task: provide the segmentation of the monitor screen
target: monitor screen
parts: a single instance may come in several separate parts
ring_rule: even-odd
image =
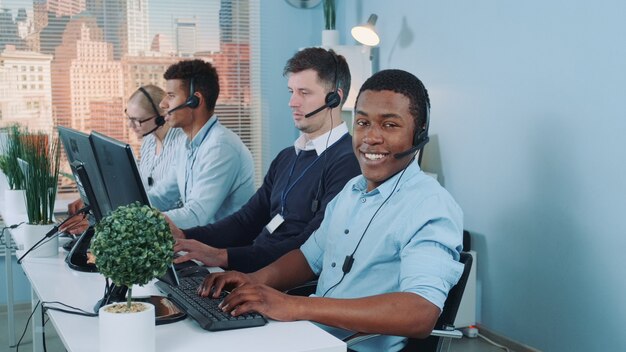
[[[101,175],[105,185],[112,210],[120,206],[129,204],[138,201],[142,204],[150,204],[137,167],[131,147],[127,144],[97,132],[92,132],[90,138],[94,153],[98,162]]]
[[[66,127],[58,126],[59,136],[65,150],[70,167],[75,178],[80,196],[84,203],[90,206],[92,213],[97,221],[101,219],[103,214],[110,212],[110,203],[108,197],[92,147],[88,135],[82,132]]]

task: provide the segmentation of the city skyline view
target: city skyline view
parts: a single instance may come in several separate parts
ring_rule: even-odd
[[[181,60],[196,58],[211,62],[219,72],[221,86],[216,112],[223,124],[238,133],[254,154],[260,138],[252,119],[260,119],[259,104],[254,104],[251,92],[254,76],[251,49],[251,13],[249,0],[221,0],[170,2],[157,0],[0,0],[0,128],[17,123],[32,130],[53,131],[54,126],[61,125],[89,133],[94,130],[131,144],[138,157],[140,141],[129,129],[123,113],[127,98],[140,86],[151,84],[164,87],[163,74],[168,66]],[[256,156],[257,169],[260,169],[260,155]]]

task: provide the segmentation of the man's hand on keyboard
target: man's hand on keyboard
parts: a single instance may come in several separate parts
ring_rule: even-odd
[[[177,239],[175,243],[174,250],[176,253],[181,251],[188,252],[183,255],[174,259],[174,263],[178,264],[193,259],[198,260],[207,266],[214,267],[228,267],[228,257],[226,249],[219,249],[211,247],[196,240],[184,239]]]
[[[225,287],[230,288],[236,288],[243,285],[255,283],[249,275],[234,271],[226,271],[228,272],[213,273],[207,276],[202,284],[198,288],[198,295],[205,297],[209,296],[213,298],[218,298]]]
[[[234,271],[214,273],[206,277],[203,283],[198,289],[199,296],[210,296],[217,299],[225,287],[228,288],[234,287],[219,306],[225,312],[237,316],[247,313],[256,312],[276,320],[287,321],[296,320],[297,303],[302,297],[287,295],[266,285],[260,284],[255,282],[252,276]]]
[[[229,313],[234,316],[238,316],[245,313],[256,312],[275,320],[284,321],[291,321],[299,319],[298,313],[298,302],[307,297],[291,296],[265,285],[259,284],[244,284],[231,291],[225,298],[219,306],[224,312]]]

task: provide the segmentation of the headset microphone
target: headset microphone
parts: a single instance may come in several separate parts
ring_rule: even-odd
[[[339,62],[337,58],[335,53],[331,50],[328,51],[332,58],[335,64],[334,80],[333,85],[333,91],[329,92],[326,96],[324,105],[311,112],[306,114],[304,118],[308,118],[318,113],[327,108],[331,109],[339,106],[341,102],[341,97],[338,92],[339,88],[338,74],[339,66]]]
[[[163,126],[164,122],[163,124],[158,124],[157,122],[157,124],[154,128],[147,132],[142,135],[144,137],[148,136],[149,135],[155,131],[162,126]]]
[[[414,134],[413,145],[411,148],[399,153],[392,155],[397,159],[401,159],[405,157],[413,154],[424,147],[429,141],[428,130],[429,130],[430,110],[429,106],[426,104],[425,113],[425,123],[422,129]],[[420,156],[420,160],[417,161],[421,163],[421,153]]]
[[[142,93],[147,99],[152,107],[154,112],[156,116],[155,121],[156,126],[151,130],[148,132],[143,134],[142,136],[145,137],[150,134],[152,133],[165,124],[165,120],[164,118],[160,113],[154,101],[147,91],[146,91],[144,87],[139,87],[139,91],[143,92]]]
[[[199,98],[195,95],[195,78],[191,76],[190,82],[189,95],[185,102],[179,105],[168,111],[167,112],[168,115],[178,110],[188,107],[192,109],[194,109],[198,107],[200,102]]]
[[[318,113],[327,108],[327,107],[328,106],[324,105],[319,108],[311,112],[306,114],[305,117],[306,118],[308,118]]]
[[[409,155],[413,154],[424,147],[428,142],[430,137],[426,137],[422,142],[415,146],[411,147],[411,148],[399,153],[394,154],[393,156],[397,159],[401,159]]]

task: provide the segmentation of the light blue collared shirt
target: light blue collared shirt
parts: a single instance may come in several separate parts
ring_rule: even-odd
[[[341,280],[343,263],[346,256],[353,252],[368,223],[382,203],[388,198],[397,183],[394,193],[375,216],[355,253],[353,266],[342,282],[327,293],[325,297],[342,298],[357,298],[392,292],[413,292],[442,308],[449,290],[459,279],[464,266],[458,262],[462,248],[462,211],[450,195],[431,177],[422,172],[416,162],[412,162],[398,182],[400,172],[372,191],[367,193],[367,180],[361,175],[353,178],[327,206],[324,219],[320,226],[303,245],[301,249],[313,272],[320,275],[316,294],[321,295]],[[356,345],[350,348],[360,351],[395,351],[401,349],[405,343],[402,337],[382,336]]]
[[[163,139],[162,144],[162,149],[160,155],[156,155],[157,139],[154,133],[149,134],[148,136],[144,137],[140,149],[139,171],[146,190],[150,189],[161,181],[170,170],[172,163],[175,159],[180,147],[185,144],[187,138],[184,132],[179,128],[170,128]],[[179,204],[177,200],[174,204]]]
[[[246,203],[255,191],[254,180],[254,167],[251,153],[236,134],[220,124],[214,114],[192,139],[181,146],[166,178],[150,190],[148,194],[152,205],[165,212],[177,226],[183,229],[209,224],[235,212]],[[182,206],[174,209],[167,208],[171,202],[182,198]]]

